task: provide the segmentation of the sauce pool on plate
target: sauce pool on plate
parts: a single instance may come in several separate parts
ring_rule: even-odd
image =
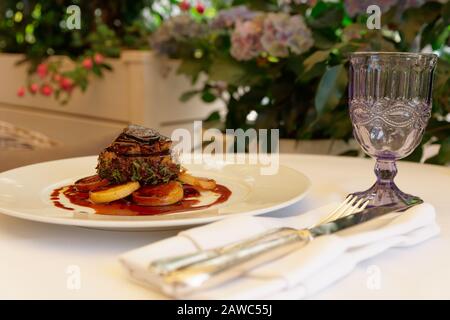
[[[143,206],[132,202],[130,197],[114,201],[109,203],[99,204],[94,203],[89,200],[89,192],[78,191],[74,185],[55,189],[50,195],[50,199],[56,207],[67,210],[74,210],[74,208],[68,207],[61,202],[61,195],[65,196],[72,204],[89,208],[94,209],[97,214],[108,215],[135,216],[156,215],[173,213],[185,211],[202,210],[227,201],[231,194],[231,191],[223,185],[217,184],[215,188],[209,191],[219,196],[213,202],[203,205],[197,205],[199,202],[200,192],[194,187],[185,184],[183,187],[184,195],[182,200],[175,204],[163,206]]]

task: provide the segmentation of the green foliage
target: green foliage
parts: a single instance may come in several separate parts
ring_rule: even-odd
[[[347,87],[347,72],[346,68],[342,65],[337,65],[328,69],[323,75],[319,83],[317,88],[317,92],[315,96],[315,107],[317,112],[319,116],[322,115],[326,112],[332,112],[338,105]]]
[[[290,1],[290,5],[281,8],[278,1],[235,1],[227,1],[228,6],[245,5],[252,10],[267,12],[287,12],[291,15],[302,15],[312,33],[315,46],[301,54],[290,53],[288,57],[274,57],[264,52],[254,59],[239,61],[233,56],[231,50],[233,27],[218,29],[190,38],[189,42],[173,40],[171,56],[182,60],[179,72],[188,76],[197,84],[200,74],[207,75],[202,88],[183,95],[183,99],[199,94],[207,102],[214,100],[211,94],[224,101],[228,109],[223,128],[279,128],[281,138],[312,139],[328,138],[349,140],[352,136],[352,128],[348,113],[347,96],[348,76],[348,54],[355,51],[418,51],[428,47],[440,54],[433,94],[434,100],[432,117],[422,143],[434,143],[440,146],[439,154],[427,161],[443,165],[449,162],[448,138],[450,134],[449,112],[450,60],[448,48],[450,31],[449,24],[450,3],[427,2],[420,7],[393,6],[382,14],[382,30],[369,30],[366,25],[367,16],[364,10],[354,17],[348,15],[345,1],[326,2],[316,0],[311,8],[306,4],[294,5],[295,1]],[[419,161],[423,152],[421,145],[407,160]],[[255,110],[259,117],[254,121],[249,121],[246,115]],[[217,124],[217,113],[213,113],[210,120]],[[217,1],[223,10],[227,8],[224,1]],[[201,50],[201,57],[194,58],[196,50]],[[205,24],[210,22],[205,20],[198,23]]]
[[[229,109],[223,122],[218,121],[219,114],[214,113],[207,120],[221,128],[279,128],[281,138],[310,139],[328,138],[349,140],[352,136],[352,128],[348,114],[347,93],[348,54],[355,51],[420,51],[427,47],[440,55],[435,77],[432,116],[421,144],[437,144],[440,152],[426,162],[438,164],[449,164],[450,62],[449,44],[450,30],[450,3],[428,1],[419,7],[409,7],[398,0],[396,5],[382,11],[382,30],[369,30],[366,25],[367,15],[364,10],[350,16],[348,4],[361,5],[357,0],[318,1],[238,0],[213,0],[203,15],[192,6],[186,14],[196,23],[170,32],[181,32],[183,36],[173,36],[165,48],[169,57],[182,60],[177,73],[188,76],[197,89],[182,94],[180,101],[186,101],[197,95],[205,102],[223,101]],[[118,57],[123,48],[148,48],[148,33],[161,30],[161,24],[170,18],[174,8],[179,5],[179,0],[159,1],[155,0],[119,1],[84,0],[39,0],[19,1],[3,0],[0,4],[0,33],[0,51],[24,53],[32,77],[38,64],[55,55],[69,56],[75,61],[76,67],[61,74],[71,79],[82,91],[87,88],[91,75],[99,77],[112,68],[106,63],[94,63],[91,69],[82,67],[82,61],[99,53],[106,57]],[[310,31],[314,45],[298,54],[289,49],[289,55],[277,56],[264,52],[251,59],[237,60],[232,52],[234,26],[211,28],[211,20],[222,10],[245,4],[250,10],[301,15]],[[61,22],[66,18],[65,8],[72,4],[80,5],[83,21],[81,30],[66,30]],[[55,96],[64,103],[69,97],[71,92],[55,89]],[[422,145],[407,159],[418,162],[423,154]],[[59,64],[49,64],[49,74],[59,73]],[[254,110],[258,115],[256,120],[248,120],[247,116]]]
[[[160,20],[156,19],[161,14],[150,10],[150,14],[154,17],[150,22],[143,17],[143,8],[150,8],[154,0],[120,1],[80,0],[34,0],[24,1],[2,0],[0,6],[0,52],[23,53],[24,57],[23,63],[29,63],[29,76],[26,87],[30,88],[31,85],[50,86],[55,97],[63,104],[67,102],[74,88],[80,88],[83,92],[87,88],[91,76],[102,77],[105,70],[111,70],[110,66],[103,62],[93,64],[92,68],[83,68],[81,62],[85,59],[92,59],[96,53],[104,57],[119,57],[123,47],[140,49],[148,46],[147,39],[150,32]],[[69,30],[66,24],[68,16],[66,10],[69,5],[79,5],[81,16],[81,29]],[[42,63],[48,64],[49,76],[67,77],[72,83],[71,88],[61,89],[59,83],[48,77],[39,77],[35,74],[37,66]],[[60,70],[61,65],[58,56],[68,56],[76,63],[72,70]],[[31,95],[37,92],[30,91]]]

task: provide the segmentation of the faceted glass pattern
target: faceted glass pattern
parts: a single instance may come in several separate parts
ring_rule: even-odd
[[[356,193],[357,195],[367,197],[370,201],[371,206],[387,205],[398,206],[408,205],[421,200],[417,197],[403,193],[398,189],[393,180],[397,172],[395,161],[411,154],[420,142],[431,114],[433,76],[438,56],[431,54],[372,52],[361,52],[352,54],[350,58],[349,104],[354,136],[365,152],[376,160],[375,172],[377,176],[377,182],[368,191]]]

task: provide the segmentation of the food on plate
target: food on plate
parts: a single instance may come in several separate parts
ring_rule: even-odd
[[[97,203],[107,203],[124,198],[132,194],[132,193],[140,188],[139,182],[135,181],[131,181],[129,182],[117,185],[112,185],[89,191],[89,198],[92,202]]]
[[[171,153],[171,149],[172,141],[168,138],[151,129],[148,129],[140,126],[130,125],[117,137],[113,143],[100,153],[98,158],[97,173],[102,179],[107,179],[113,183],[123,183],[129,181],[137,181],[144,185],[154,185],[160,183],[165,183],[176,178],[180,172],[180,165],[173,160]]]
[[[207,190],[213,190],[216,186],[216,182],[214,181],[216,180],[199,177],[195,177],[185,172],[182,172],[178,177],[179,180],[183,183],[187,184]]]
[[[86,192],[106,186],[110,184],[109,180],[100,178],[97,174],[92,176],[87,177],[77,180],[74,184],[77,190],[82,192]]]
[[[54,190],[51,199],[57,207],[74,210],[61,203],[60,195],[64,196],[73,204],[93,208],[97,213],[104,214],[127,215],[145,215],[178,212],[182,211],[203,209],[227,200],[232,193],[229,189],[212,179],[193,176],[184,169],[172,155],[172,141],[154,130],[135,125],[130,125],[105,149],[99,155],[97,165],[97,174],[80,179],[72,185]],[[210,200],[206,203],[200,202],[202,195],[208,195]]]
[[[132,198],[134,202],[140,205],[149,206],[161,206],[170,205],[178,202],[183,199],[184,195],[184,191],[183,187],[180,182],[176,181],[171,181],[165,184],[154,186],[149,186],[143,187],[138,190],[132,194]]]

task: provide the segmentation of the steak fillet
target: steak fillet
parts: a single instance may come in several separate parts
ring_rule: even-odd
[[[98,158],[97,173],[101,178],[105,178],[115,183],[122,183],[130,181],[137,181],[144,185],[152,185],[167,182],[177,178],[180,171],[180,166],[172,159],[171,152],[172,141],[167,137],[161,135],[154,130],[139,126],[134,125],[130,125],[117,137],[113,143],[100,153]]]

